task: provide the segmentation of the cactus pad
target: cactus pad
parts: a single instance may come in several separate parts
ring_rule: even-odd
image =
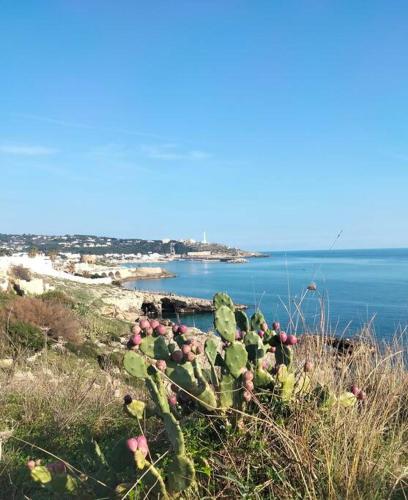
[[[248,355],[247,351],[242,343],[237,342],[233,342],[230,346],[225,349],[225,363],[230,373],[236,378],[243,373],[246,368],[246,364],[248,359]]]
[[[191,460],[185,455],[176,455],[169,465],[168,474],[168,487],[170,492],[174,493],[183,492],[192,485],[195,479],[195,473],[194,466]]]
[[[205,343],[205,353],[209,362],[211,365],[215,365],[215,363],[218,351],[218,347],[220,342],[219,338],[214,336],[210,336],[212,337],[208,337]]]
[[[231,374],[226,374],[222,376],[220,386],[220,407],[225,409],[233,406],[234,400],[234,391],[235,379]]]
[[[146,336],[142,341],[140,345],[140,350],[147,356],[153,358],[157,360],[169,360],[169,351],[165,340],[163,336],[156,337],[150,336]]]
[[[234,304],[232,300],[229,296],[229,295],[225,293],[219,292],[214,295],[213,300],[213,304],[216,310],[222,306],[227,306],[230,310],[234,312],[235,308]]]
[[[236,310],[235,313],[235,317],[237,325],[240,330],[244,332],[248,332],[250,328],[248,316],[247,317],[246,313],[240,310]]]
[[[252,330],[257,331],[260,329],[262,324],[265,323],[265,319],[262,313],[258,310],[252,315],[250,323],[251,327]]]
[[[142,356],[138,354],[133,351],[128,351],[124,357],[124,367],[127,372],[131,375],[137,378],[145,378],[148,376],[147,369],[147,365],[145,360]]]
[[[236,334],[236,323],[234,313],[228,306],[222,305],[216,309],[215,316],[215,322],[214,320],[215,327],[221,336],[225,341],[234,342]]]

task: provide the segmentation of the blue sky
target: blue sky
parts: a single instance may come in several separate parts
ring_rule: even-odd
[[[340,230],[344,230],[336,248],[408,247],[408,3],[400,1],[360,1],[182,0],[170,1],[36,0],[3,0],[0,20],[1,66],[0,91],[0,232],[80,233],[149,238],[200,238],[205,229],[209,239],[254,249],[327,249]]]

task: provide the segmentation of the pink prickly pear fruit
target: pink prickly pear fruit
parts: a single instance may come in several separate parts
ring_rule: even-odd
[[[141,329],[139,325],[133,325],[131,329],[132,334],[136,335],[140,334],[142,330]]]
[[[131,341],[134,346],[140,345],[142,342],[142,338],[140,334],[136,334],[131,337]]]
[[[359,401],[365,401],[367,397],[365,392],[362,390],[360,390],[356,396]]]
[[[166,327],[163,325],[158,325],[155,330],[158,335],[162,335],[162,336],[166,334]]]
[[[235,339],[237,340],[241,340],[242,338],[242,332],[239,330],[236,331]]]
[[[246,402],[250,402],[252,398],[252,396],[250,392],[246,390],[243,393],[243,398]]]
[[[66,468],[64,463],[60,461],[56,462],[55,462],[47,464],[46,467],[49,471],[58,474],[62,474],[66,472]]]
[[[145,457],[148,455],[149,451],[147,440],[145,436],[143,435],[141,435],[137,437],[137,442],[138,450],[142,452],[143,456]]]
[[[350,391],[357,397],[360,392],[361,392],[358,386],[354,384],[351,387]]]
[[[279,341],[283,344],[285,344],[287,340],[287,336],[288,337],[286,333],[284,332],[280,332],[279,335]]]
[[[156,362],[156,366],[159,371],[164,372],[166,370],[167,366],[166,361],[164,360],[159,360]]]
[[[251,381],[253,380],[254,376],[254,375],[251,371],[247,370],[249,371],[244,372],[243,377],[244,382]]]
[[[131,438],[127,440],[126,444],[128,448],[131,452],[135,453],[138,448],[138,442],[137,438]]]
[[[33,470],[36,466],[36,464],[34,460],[28,460],[27,464],[26,462],[26,466],[27,466],[29,470]]]
[[[272,329],[276,332],[278,332],[280,329],[280,323],[278,322],[273,322],[272,327]]]
[[[193,362],[195,359],[195,354],[192,352],[190,352],[186,354],[185,359],[189,362]]]
[[[189,394],[188,394],[184,391],[179,391],[177,397],[178,395],[178,401],[183,404],[184,403],[188,402],[191,398],[190,398]]]
[[[172,325],[172,331],[174,335],[175,333],[175,335],[179,333],[179,325],[175,324]]]
[[[150,326],[154,331],[160,324],[158,320],[155,319],[150,321]]]
[[[147,330],[145,329],[150,328],[150,322],[148,320],[144,319],[139,322],[139,325],[142,330]]]
[[[181,349],[183,354],[184,356],[185,354],[185,356],[191,352],[191,346],[188,344],[184,344]]]
[[[289,336],[288,334],[286,341],[286,345],[290,345],[291,346],[297,344],[297,340],[298,341],[296,336],[290,334]]]
[[[254,384],[252,380],[249,380],[245,382],[244,386],[247,391],[253,391],[254,387]]]
[[[176,406],[177,404],[177,397],[174,393],[173,395],[169,396],[168,401],[169,405],[172,406]]]
[[[183,334],[187,333],[188,329],[188,327],[184,325],[180,325],[179,328],[179,330],[178,330],[180,334]]]
[[[265,322],[263,322],[261,326],[261,330],[264,332],[266,332],[268,329],[268,324]]]
[[[275,353],[276,352],[276,348],[275,346],[271,346],[268,351],[271,353]]]
[[[145,332],[146,336],[151,336],[153,333],[153,329],[150,327],[149,327],[145,329]]]
[[[177,393],[179,391],[179,387],[177,385],[173,384],[172,383],[170,387],[173,392]]]
[[[182,361],[183,359],[183,352],[180,350],[175,350],[171,355],[172,360],[178,363]]]
[[[306,361],[304,365],[304,372],[310,372],[314,369],[314,365],[313,362],[309,361]]]
[[[262,339],[264,336],[265,332],[263,330],[260,330],[259,329],[258,334]]]

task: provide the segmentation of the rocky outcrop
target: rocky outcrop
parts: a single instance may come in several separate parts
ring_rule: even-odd
[[[142,316],[157,317],[164,317],[174,315],[172,314],[210,313],[214,310],[212,300],[178,295],[170,293],[148,292],[134,290],[130,290],[111,285],[92,285],[57,279],[50,279],[50,284],[56,288],[66,292],[69,296],[81,295],[81,301],[85,300],[91,305],[99,310],[102,315],[130,321],[134,321]],[[246,309],[245,305],[236,305],[240,309]]]

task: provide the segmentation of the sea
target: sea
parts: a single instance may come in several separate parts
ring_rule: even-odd
[[[408,323],[408,249],[373,249],[369,250],[348,250],[265,252],[265,257],[249,259],[247,263],[239,264],[183,260],[164,263],[159,265],[175,274],[175,278],[129,282],[125,286],[132,289],[169,292],[209,299],[218,291],[228,292],[235,303],[248,305],[248,314],[252,314],[258,307],[262,311],[268,322],[279,321],[286,330],[298,333],[324,330],[332,334],[353,337],[368,325],[378,339],[389,340],[397,336],[406,339]],[[197,314],[180,317],[181,321],[207,331],[213,328],[212,314]],[[315,291],[308,290],[308,286],[313,283],[317,286]]]

